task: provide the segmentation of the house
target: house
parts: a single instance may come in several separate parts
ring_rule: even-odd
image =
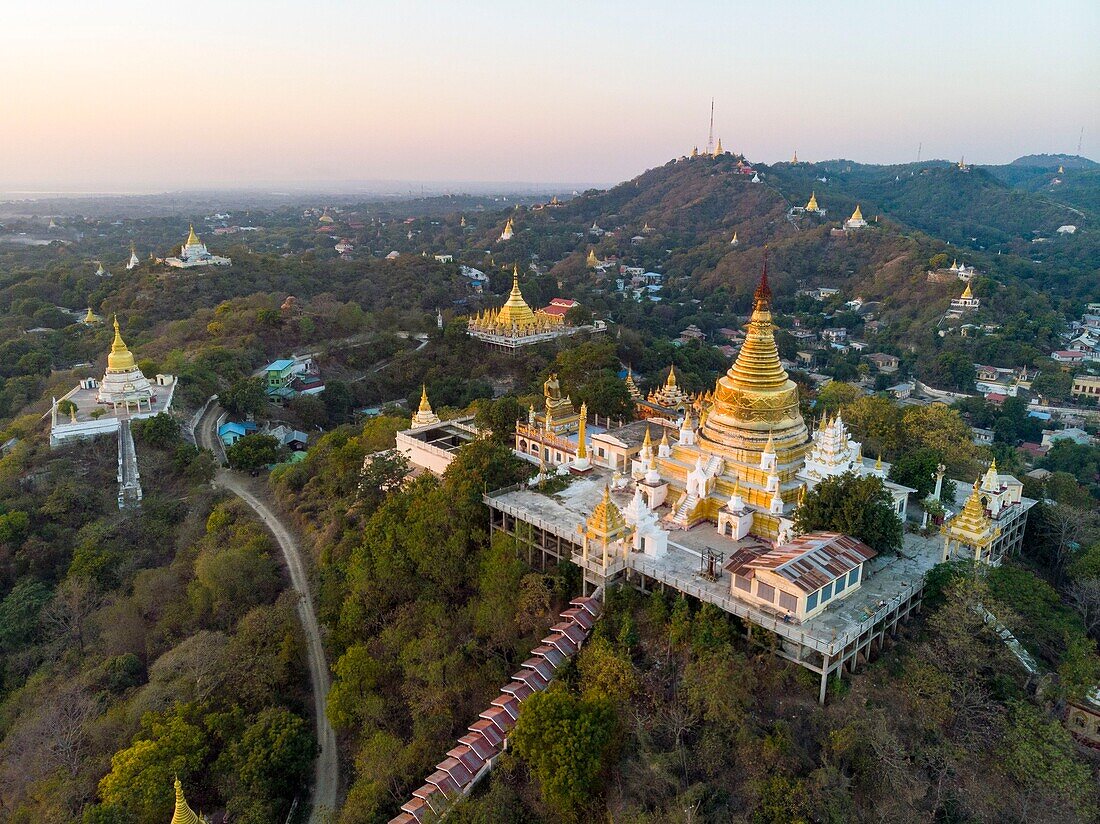
[[[1065,724],[1069,732],[1074,739],[1085,746],[1095,749],[1100,749],[1100,688],[1094,688],[1082,700],[1072,700],[1068,702]]]
[[[892,373],[897,371],[899,367],[899,357],[884,353],[874,353],[867,356],[867,360],[873,364],[878,371],[885,373]]]
[[[822,339],[831,343],[845,343],[848,335],[846,328],[826,328],[821,331]]]
[[[453,262],[453,256],[449,254],[438,254],[434,255],[434,259],[438,262],[444,264]]]
[[[683,343],[687,343],[693,340],[704,341],[707,336],[696,324],[691,324],[681,332],[679,340]]]
[[[279,359],[268,364],[264,371],[266,375],[266,391],[269,396],[278,397],[290,397],[294,394],[289,387],[296,373],[296,362],[292,359]]]
[[[1069,440],[1079,445],[1091,445],[1091,436],[1084,430],[1077,428],[1066,428],[1059,430],[1043,430],[1041,446],[1045,448],[1051,447],[1056,441],[1063,440]]]
[[[790,542],[774,548],[759,546],[740,549],[734,553],[724,568],[731,573],[731,596],[757,607],[762,607],[801,621],[820,613],[829,603],[846,597],[861,586],[864,563],[877,555],[873,549],[855,538],[833,532],[817,532],[800,536]]]
[[[896,400],[908,399],[911,395],[914,388],[914,384],[910,382],[903,382],[890,387],[885,391],[889,392]]]
[[[272,428],[266,433],[274,437],[284,446],[293,451],[298,452],[306,450],[309,438],[308,433],[298,430],[293,429],[285,425],[279,425]]]
[[[1075,397],[1094,400],[1100,397],[1100,376],[1084,375],[1079,375],[1074,377],[1071,392],[1071,396]]]
[[[971,426],[972,438],[972,442],[977,445],[982,446],[992,445],[994,437],[994,430]]]
[[[218,434],[224,445],[227,447],[234,445],[240,439],[247,435],[256,433],[258,428],[256,424],[252,422],[227,422],[218,427]]]
[[[1081,351],[1069,350],[1059,350],[1051,353],[1051,359],[1059,363],[1068,364],[1080,364],[1084,362],[1085,358],[1085,353]]]

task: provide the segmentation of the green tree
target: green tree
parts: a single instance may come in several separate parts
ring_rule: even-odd
[[[836,477],[825,479],[809,492],[795,514],[797,532],[834,531],[859,539],[877,551],[884,553],[896,553],[901,549],[903,534],[902,524],[894,510],[892,500],[880,479],[872,475],[861,477],[849,472]]]
[[[163,412],[152,417],[138,420],[133,422],[134,433],[144,442],[158,448],[165,449],[175,446],[181,442],[181,433],[179,424],[169,413]]]
[[[385,669],[369,652],[365,646],[356,644],[350,647],[340,656],[334,668],[334,679],[328,696],[326,712],[333,726],[339,729],[346,729],[367,722],[371,722],[380,717],[384,707],[383,700],[378,691],[385,674]]]
[[[218,402],[232,417],[243,418],[251,415],[255,416],[261,413],[265,407],[267,400],[263,379],[259,377],[247,377],[237,381],[219,394]]]
[[[0,647],[12,651],[19,649],[33,640],[38,631],[39,615],[52,596],[50,590],[44,583],[25,577],[17,583],[0,604]]]
[[[814,409],[816,413],[824,412],[830,415],[835,415],[840,408],[856,401],[861,395],[860,389],[855,385],[836,380],[826,385],[818,392]]]
[[[226,449],[226,456],[230,467],[237,470],[254,472],[267,466],[278,462],[281,456],[281,447],[279,441],[274,437],[269,435],[255,433],[244,436]]]
[[[517,756],[526,763],[539,784],[543,799],[564,821],[576,821],[599,793],[603,770],[612,763],[619,736],[617,717],[610,701],[582,699],[570,693],[561,684],[554,684],[546,691],[529,697],[510,738]]]
[[[261,711],[254,722],[246,729],[242,737],[232,745],[231,754],[236,776],[250,793],[259,797],[290,799],[300,791],[314,755],[313,737],[307,722],[296,714],[280,707],[270,707]]]
[[[972,477],[978,470],[976,462],[979,454],[977,447],[973,443],[969,426],[964,422],[957,410],[941,405],[932,405],[924,407],[912,407],[903,413],[901,424],[903,452],[922,448],[931,449],[943,456],[949,473],[956,477]]]

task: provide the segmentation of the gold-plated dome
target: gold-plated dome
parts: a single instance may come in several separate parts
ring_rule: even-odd
[[[190,225],[189,235],[186,242],[185,246],[199,245],[200,241],[192,225]]]
[[[115,334],[108,360],[108,371],[117,372],[129,371],[136,368],[136,363],[133,355],[126,345],[122,338],[118,321],[115,315],[114,322],[114,330]]]

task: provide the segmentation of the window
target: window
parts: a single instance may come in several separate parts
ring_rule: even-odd
[[[828,601],[832,596],[832,582],[822,588],[821,593],[821,602],[824,603]]]
[[[842,574],[834,583],[835,592],[838,594],[845,589],[846,585],[846,576]]]
[[[819,594],[818,592],[814,592],[807,596],[806,608],[807,612],[811,611],[817,607]]]
[[[779,603],[780,607],[793,612],[797,610],[797,597],[787,592],[780,590],[779,595]]]
[[[861,567],[858,567],[849,573],[848,580],[848,585],[853,585],[858,582],[859,582],[860,578]]]
[[[734,583],[735,587],[744,591],[749,592],[751,589],[750,581],[746,578],[740,575],[734,574]]]
[[[770,603],[774,601],[775,593],[775,588],[760,581],[757,582],[757,596],[762,599]]]

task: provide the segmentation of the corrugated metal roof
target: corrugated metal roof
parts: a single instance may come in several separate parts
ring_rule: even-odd
[[[753,553],[749,550],[739,550],[726,565],[727,571],[751,578],[754,570],[768,570],[785,579],[805,592],[814,592],[875,556],[877,552],[862,542],[849,536],[831,532],[819,532],[803,535],[784,545],[759,553]]]

